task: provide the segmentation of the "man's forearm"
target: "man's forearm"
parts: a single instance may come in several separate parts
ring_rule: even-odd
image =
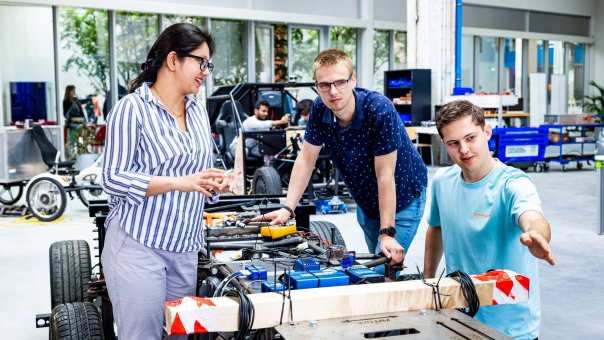
[[[438,227],[433,227],[429,226],[426,235],[425,243],[424,266],[424,278],[433,278],[435,275],[443,253],[442,238],[441,229]]]
[[[296,207],[308,184],[314,168],[314,162],[304,158],[301,153],[294,164],[290,177],[286,201],[287,206],[294,210]]]
[[[540,234],[549,242],[551,241],[551,228],[549,222],[545,219],[541,213],[534,211],[527,211],[520,216],[519,223],[521,228],[523,232],[527,232],[531,231],[536,232]]]
[[[378,187],[378,197],[380,217],[380,228],[388,227],[392,226],[393,228],[395,223],[396,205],[396,189],[394,176],[383,176],[377,179]]]

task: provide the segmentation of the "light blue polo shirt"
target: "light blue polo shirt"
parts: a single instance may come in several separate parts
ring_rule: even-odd
[[[467,183],[462,178],[460,169],[457,165],[441,169],[435,175],[432,186],[431,207],[428,219],[429,226],[441,226],[446,268],[448,273],[460,270],[469,274],[483,273],[491,269],[508,269],[530,277],[529,303],[481,307],[475,318],[509,336],[519,339],[533,339],[539,336],[540,312],[540,302],[538,268],[537,260],[519,240],[522,232],[518,224],[519,217],[525,212],[531,210],[542,212],[541,205],[535,186],[525,173],[515,168],[507,166],[498,161],[496,165],[487,176],[477,182]]]

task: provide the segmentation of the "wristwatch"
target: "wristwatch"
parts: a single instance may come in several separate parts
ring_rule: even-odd
[[[288,211],[290,213],[290,217],[295,218],[296,216],[294,210],[288,206],[284,204],[281,207]]]
[[[392,226],[388,226],[390,227],[382,228],[379,231],[379,235],[386,235],[392,237],[394,237],[396,234],[396,229]]]

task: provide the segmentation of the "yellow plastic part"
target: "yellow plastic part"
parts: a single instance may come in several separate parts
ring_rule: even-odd
[[[236,217],[236,213],[232,212],[211,213],[204,212],[203,217],[205,221],[205,225],[211,227],[218,224],[223,223],[224,223],[224,221],[228,219],[232,219]]]
[[[269,226],[265,226],[260,228],[260,232],[261,236],[265,237],[269,237],[273,239],[277,239],[296,233],[297,229],[296,224],[292,224],[284,226],[279,225]]]

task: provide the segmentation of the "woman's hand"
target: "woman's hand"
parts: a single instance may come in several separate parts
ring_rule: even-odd
[[[173,185],[173,189],[177,191],[188,192],[200,192],[209,197],[213,195],[213,193],[223,191],[225,186],[223,183],[224,181],[224,171],[219,169],[211,168],[204,171],[185,176],[177,177],[174,180]]]

